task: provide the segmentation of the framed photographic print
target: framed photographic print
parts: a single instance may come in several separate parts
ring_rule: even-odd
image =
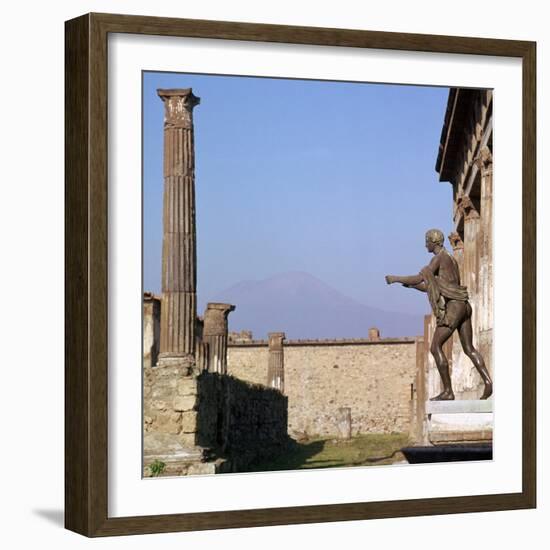
[[[66,527],[88,536],[98,536],[530,508],[536,506],[535,247],[535,44],[531,42],[99,14],[90,14],[66,22]]]

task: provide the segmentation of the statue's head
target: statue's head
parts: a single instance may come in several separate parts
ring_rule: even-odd
[[[425,239],[426,248],[427,248],[429,252],[433,252],[436,246],[442,246],[444,241],[444,236],[443,232],[437,229],[431,229],[426,232]]]

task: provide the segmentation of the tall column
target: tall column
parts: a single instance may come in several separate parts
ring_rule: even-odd
[[[479,299],[483,276],[480,269],[481,235],[481,218],[480,213],[468,195],[464,195],[457,201],[463,217],[463,257],[461,282],[468,287],[469,300],[473,310],[472,320],[473,338],[474,345],[483,353],[479,346],[479,317],[481,310]],[[452,373],[454,393],[457,399],[476,399],[479,394],[482,382],[477,372],[474,368],[470,360],[464,353],[459,338],[456,334],[453,338],[453,351],[452,355],[453,363]],[[477,180],[474,184],[476,188],[481,183]]]
[[[269,343],[268,374],[267,375],[267,385],[284,393],[284,359],[283,342],[286,336],[283,332],[268,333]]]
[[[207,363],[207,367],[208,371],[223,374],[227,374],[227,353],[228,331],[228,317],[229,313],[235,310],[235,306],[230,304],[222,303],[208,303],[204,317],[203,336],[203,340],[207,346],[207,352],[208,356]]]
[[[416,412],[414,442],[417,444],[425,444],[425,426],[426,404],[427,399],[426,390],[426,368],[427,364],[426,351],[426,345],[424,341],[424,337],[419,337],[416,341],[416,373],[415,384],[416,388],[415,397]]]
[[[460,371],[462,365],[461,358],[463,354],[459,336],[456,330],[449,340],[445,343],[444,350],[449,361],[449,366],[455,394],[459,392],[459,388],[463,387],[462,379],[463,377]],[[457,262],[459,269],[461,283],[465,285],[467,284],[466,278],[464,272],[464,244],[460,235],[458,232],[453,232],[448,235],[448,239],[453,251],[453,255]]]
[[[481,173],[481,187],[480,191],[481,199],[481,227],[480,266],[482,278],[481,299],[483,307],[482,313],[483,317],[481,324],[482,330],[492,329],[493,291],[492,281],[493,261],[493,255],[492,251],[493,245],[493,163],[492,154],[489,147],[485,146],[481,151],[476,161]]]
[[[191,366],[195,363],[196,274],[196,242],[193,109],[201,101],[188,89],[158,89],[158,94],[164,103],[165,110],[164,123],[164,184],[163,217],[162,282],[161,337],[159,365],[170,365],[177,364]]]
[[[490,148],[486,146],[481,150],[476,162],[480,170],[481,175],[480,204],[481,216],[480,273],[479,306],[477,315],[479,330],[479,344],[480,350],[490,371],[492,370],[493,316],[493,160]]]
[[[464,225],[463,264],[463,276],[462,284],[467,286],[471,298],[478,293],[479,287],[479,268],[480,248],[479,244],[480,238],[480,215],[469,196],[465,195],[461,198],[460,207],[463,211]]]

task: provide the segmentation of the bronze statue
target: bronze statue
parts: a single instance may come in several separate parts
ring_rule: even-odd
[[[389,275],[385,277],[387,284],[399,283],[408,288],[413,288],[428,294],[429,301],[436,319],[436,327],[430,349],[436,363],[443,385],[443,391],[431,400],[451,400],[455,398],[452,388],[448,362],[443,350],[444,343],[450,338],[454,331],[458,330],[461,344],[464,352],[470,359],[479,373],[485,385],[481,399],[488,399],[492,394],[493,388],[491,379],[482,356],[473,345],[472,338],[472,325],[471,321],[472,309],[468,299],[468,294],[466,286],[461,286],[459,269],[456,260],[443,246],[444,236],[440,230],[432,229],[426,232],[426,249],[435,256],[428,265],[422,269],[418,275],[406,276],[397,276]]]

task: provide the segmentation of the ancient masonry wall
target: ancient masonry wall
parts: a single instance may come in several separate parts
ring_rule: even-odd
[[[149,467],[155,460],[165,464],[164,475],[206,474],[216,472],[216,465],[203,463],[204,454],[202,449],[197,446],[198,420],[197,412],[199,403],[197,377],[191,374],[188,367],[179,365],[167,365],[154,367],[145,367],[143,371],[144,439],[144,467],[143,474],[147,476],[152,475]]]
[[[163,475],[203,474],[243,470],[258,460],[281,452],[290,441],[287,434],[287,397],[275,390],[240,380],[230,376],[217,373],[204,372],[197,376],[189,375],[185,367],[175,366],[144,368],[144,440],[146,452],[144,458],[144,476],[152,475],[148,466],[157,460],[165,464]]]
[[[416,374],[416,340],[410,339],[383,339],[374,342],[369,340],[299,341],[287,341],[284,345],[284,392],[288,399],[288,424],[289,434],[294,437],[338,434],[339,408],[351,407],[352,434],[403,432],[408,433],[411,429],[411,402]],[[229,344],[228,349],[228,373],[240,379],[259,384],[267,384],[268,346],[266,341],[254,341],[250,343]]]
[[[278,391],[261,385],[252,384],[234,377],[217,373],[203,372],[198,378],[199,405],[198,410],[198,444],[215,450],[217,455],[226,457],[219,470],[223,472],[236,472],[245,470],[256,461],[280,454],[290,442],[287,431],[288,419],[287,415],[288,399]]]

